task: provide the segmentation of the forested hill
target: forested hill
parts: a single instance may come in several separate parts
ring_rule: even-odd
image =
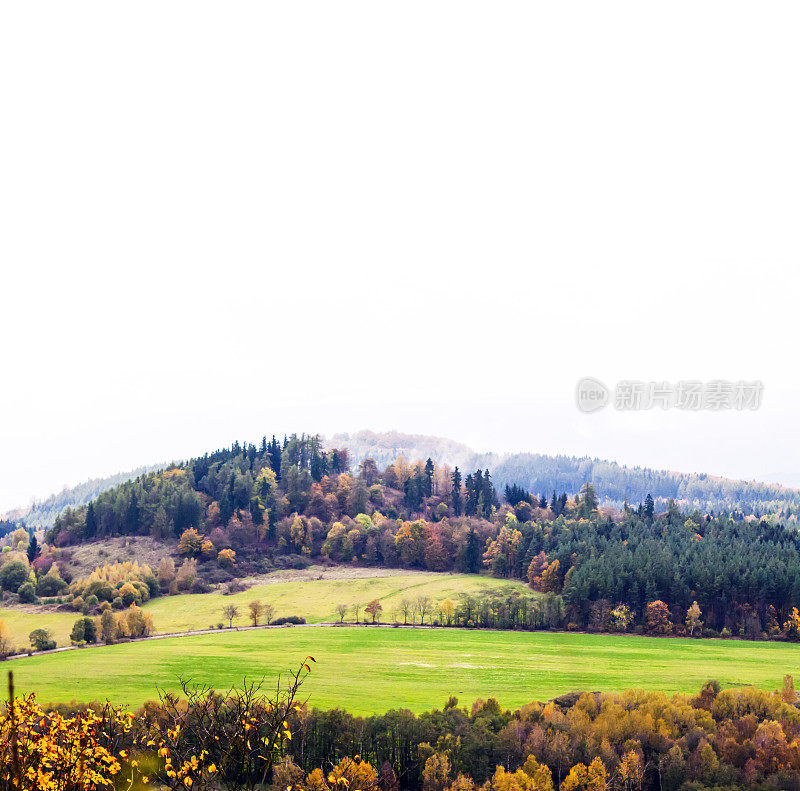
[[[774,515],[788,523],[795,522],[800,510],[800,491],[776,485],[722,478],[705,474],[679,473],[642,467],[630,467],[610,461],[586,457],[554,456],[535,453],[519,453],[513,454],[477,453],[467,446],[439,437],[386,432],[361,431],[353,434],[336,434],[329,439],[332,445],[348,449],[352,464],[357,465],[365,458],[372,458],[380,465],[389,464],[401,456],[408,461],[430,457],[442,463],[467,469],[490,468],[497,488],[518,484],[529,491],[549,496],[552,491],[576,494],[587,480],[592,482],[600,497],[601,504],[621,507],[626,499],[630,503],[641,503],[649,492],[658,507],[665,507],[671,497],[683,509],[719,513],[740,513],[746,516]]]
[[[146,474],[104,492],[84,507],[64,510],[39,545],[30,545],[23,529],[0,538],[0,586],[19,595],[30,575],[26,560],[41,572],[58,562],[58,574],[67,574],[72,545],[114,536],[148,536],[164,545],[163,588],[204,592],[209,584],[265,573],[277,568],[304,568],[317,561],[380,567],[475,573],[485,569],[495,577],[522,579],[545,597],[533,610],[516,602],[464,601],[463,624],[514,625],[521,619],[559,628],[608,628],[613,621],[625,631],[633,624],[660,634],[673,634],[685,624],[691,635],[700,627],[703,613],[706,631],[757,637],[763,634],[800,638],[800,532],[776,521],[682,510],[674,500],[659,510],[650,495],[624,509],[602,508],[593,484],[585,482],[577,495],[534,493],[517,484],[496,488],[490,469],[454,468],[429,458],[407,462],[403,457],[381,469],[370,457],[353,466],[347,449],[325,446],[319,436],[292,436],[282,441],[264,438],[259,445],[242,443]],[[173,553],[183,558],[180,585],[174,577]],[[125,602],[107,585],[104,600]],[[65,580],[52,578],[38,587],[65,586]],[[161,582],[140,580],[146,590],[157,590]],[[82,598],[74,588],[80,606],[99,606]]]
[[[43,500],[35,502],[27,508],[20,508],[6,515],[7,519],[23,523],[30,528],[48,528],[53,525],[57,516],[68,507],[76,508],[86,504],[102,493],[120,484],[134,479],[145,473],[166,467],[166,463],[144,466],[125,472],[121,472],[107,477],[91,479],[72,487],[65,487],[59,492],[51,495]]]

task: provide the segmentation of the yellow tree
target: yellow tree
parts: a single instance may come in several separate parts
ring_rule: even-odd
[[[10,631],[4,620],[0,620],[0,660],[5,659],[13,652],[13,648]]]
[[[797,607],[793,607],[788,619],[784,624],[784,628],[788,639],[795,640],[800,639],[800,614]]]
[[[491,567],[494,573],[500,575],[511,576],[514,569],[519,544],[522,538],[522,533],[513,526],[517,523],[514,515],[510,514],[507,523],[500,530],[496,539],[490,542],[483,556],[484,566]]]
[[[691,607],[687,610],[686,621],[686,626],[689,631],[690,637],[694,635],[695,630],[702,628],[703,622],[700,620],[702,613],[697,601],[694,601]]]
[[[194,528],[190,527],[182,533],[179,542],[178,549],[181,554],[188,557],[196,557],[202,553],[203,536]]]
[[[439,606],[442,619],[442,622],[446,622],[447,626],[451,624],[455,613],[455,605],[451,599],[448,598],[441,602]]]
[[[444,791],[449,784],[451,767],[446,754],[438,752],[431,755],[426,762],[423,771],[423,791]]]

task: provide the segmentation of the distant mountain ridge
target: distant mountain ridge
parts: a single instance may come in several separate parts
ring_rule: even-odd
[[[28,507],[18,507],[1,516],[0,519],[23,523],[26,527],[38,529],[51,527],[60,513],[68,507],[78,507],[86,504],[103,492],[127,481],[133,480],[140,475],[167,467],[165,462],[141,467],[102,478],[89,479],[72,487],[65,487],[60,491],[40,501],[36,501]]]
[[[393,432],[360,431],[353,434],[335,434],[327,441],[330,446],[348,448],[354,468],[365,458],[372,457],[382,467],[402,455],[408,462],[429,457],[465,471],[489,468],[495,484],[501,492],[506,485],[518,484],[534,494],[550,497],[553,491],[575,494],[586,481],[592,482],[603,504],[620,507],[625,500],[634,505],[642,502],[649,492],[662,507],[671,498],[684,508],[710,512],[740,512],[746,516],[773,515],[788,523],[796,524],[800,508],[800,490],[779,485],[731,479],[706,474],[684,473],[640,467],[630,467],[606,460],[586,457],[554,456],[535,453],[477,453],[466,445],[441,437]]]

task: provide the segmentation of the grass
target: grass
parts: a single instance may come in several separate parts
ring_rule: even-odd
[[[240,611],[239,626],[248,623],[248,603],[256,599],[274,604],[277,616],[301,615],[310,623],[339,620],[335,610],[337,604],[359,602],[364,605],[377,597],[384,607],[383,619],[388,621],[390,612],[404,596],[428,595],[437,602],[449,597],[455,599],[461,594],[496,589],[517,589],[532,592],[520,581],[505,581],[481,576],[424,572],[409,572],[401,575],[367,578],[291,581],[254,586],[243,593],[226,596],[220,593],[190,594],[173,597],[159,597],[147,603],[144,608],[152,614],[157,632],[166,633],[203,629],[223,621],[222,608],[229,604],[237,605]],[[79,615],[75,613],[26,612],[18,609],[0,609],[0,619],[5,621],[11,633],[12,641],[16,646],[29,647],[28,634],[35,628],[49,628],[59,646],[69,645],[69,636],[72,626]]]
[[[485,631],[296,627],[292,628],[236,632],[126,644],[15,660],[7,666],[14,670],[18,689],[36,691],[40,700],[53,702],[110,698],[114,702],[136,705],[156,695],[156,686],[174,690],[178,676],[192,677],[221,689],[240,682],[244,676],[273,678],[311,654],[318,660],[304,689],[314,707],[341,707],[355,713],[379,713],[399,707],[420,711],[442,706],[454,694],[466,705],[479,697],[495,697],[506,707],[516,707],[528,701],[546,699],[573,690],[618,691],[630,687],[678,692],[696,692],[705,680],[716,677],[723,685],[751,684],[770,689],[779,687],[784,673],[800,673],[800,647],[783,643],[673,639],[538,632],[526,633]]]

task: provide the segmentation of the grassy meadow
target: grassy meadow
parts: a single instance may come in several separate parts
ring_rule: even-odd
[[[709,678],[717,678],[724,686],[751,684],[768,689],[779,688],[784,673],[800,674],[800,647],[794,644],[744,641],[665,639],[631,636],[608,636],[568,633],[318,627],[223,632],[206,635],[124,644],[13,660],[5,666],[13,670],[19,690],[35,691],[42,702],[100,699],[134,705],[156,696],[156,686],[174,690],[178,676],[190,677],[221,688],[265,675],[271,682],[276,674],[298,664],[309,653],[318,660],[304,689],[312,705],[324,708],[338,706],[356,713],[377,713],[398,707],[420,711],[443,706],[450,695],[458,696],[462,704],[493,696],[509,708],[531,701],[545,699],[573,690],[616,691],[631,687],[693,693]]]
[[[429,595],[436,603],[449,597],[454,600],[461,594],[492,590],[520,589],[532,593],[522,582],[501,580],[473,575],[420,572],[407,572],[397,575],[344,579],[301,580],[257,585],[241,593],[226,596],[221,593],[195,594],[156,598],[145,604],[144,609],[152,614],[156,632],[165,633],[203,629],[224,621],[221,610],[228,604],[238,605],[241,614],[237,625],[249,624],[247,605],[256,598],[274,605],[277,617],[295,615],[302,616],[310,623],[340,620],[335,609],[337,604],[359,602],[363,605],[374,599],[379,599],[384,607],[383,620],[389,620],[392,611],[404,596]],[[69,633],[79,613],[38,612],[30,607],[24,610],[17,608],[0,609],[0,618],[6,622],[16,646],[28,648],[28,635],[35,628],[49,628],[59,646],[69,645]],[[354,617],[349,612],[347,619]]]

